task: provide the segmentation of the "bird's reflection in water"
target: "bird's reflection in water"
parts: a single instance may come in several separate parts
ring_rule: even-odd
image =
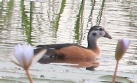
[[[81,68],[86,68],[87,70],[91,70],[91,71],[98,67],[100,64],[100,58],[93,59],[89,59],[77,58],[66,58],[62,59],[52,58],[42,58],[38,61],[42,64],[46,64],[53,63],[67,63],[66,66],[67,64],[72,67]],[[71,65],[68,64],[73,64]]]

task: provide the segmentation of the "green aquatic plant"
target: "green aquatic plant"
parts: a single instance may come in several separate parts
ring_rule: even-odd
[[[122,58],[129,46],[130,42],[129,40],[125,39],[119,39],[117,45],[115,53],[116,65],[114,74],[113,78],[112,83],[115,83],[116,76],[118,68],[119,62]]]
[[[17,61],[13,60],[12,61],[12,62],[21,67],[24,69],[27,75],[30,82],[31,83],[33,83],[33,81],[29,73],[29,69],[31,65],[38,61],[43,55],[46,51],[47,50],[42,50],[41,52],[34,56],[34,50],[32,46],[30,45],[22,45],[18,44],[18,45],[14,47],[14,55]]]

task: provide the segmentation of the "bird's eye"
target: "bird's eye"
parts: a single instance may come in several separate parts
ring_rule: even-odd
[[[103,29],[101,28],[98,30],[103,31]]]

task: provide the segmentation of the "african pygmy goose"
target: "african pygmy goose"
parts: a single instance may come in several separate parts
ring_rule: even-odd
[[[92,60],[96,58],[100,57],[100,53],[101,53],[99,48],[97,44],[97,40],[101,37],[105,37],[111,39],[113,38],[107,33],[103,27],[99,26],[94,26],[92,27],[91,27],[89,31],[87,37],[88,45],[89,46],[85,47],[75,44],[68,43],[62,44],[58,44],[42,45],[38,45],[34,52],[35,52],[35,54],[39,52],[39,51],[43,49],[47,49],[47,51],[43,56],[38,62],[43,63],[43,64],[55,62],[60,63],[66,63],[79,64],[78,68],[79,67],[88,67],[92,66],[92,62],[95,62],[90,60]]]

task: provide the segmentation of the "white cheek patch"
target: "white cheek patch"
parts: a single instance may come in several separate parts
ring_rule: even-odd
[[[105,32],[104,31],[100,31],[99,33],[101,37],[105,35]]]
[[[91,39],[95,38],[96,39],[104,36],[105,34],[105,32],[103,31],[98,30],[94,30],[90,32],[89,37],[89,38],[93,38]],[[94,35],[95,32],[96,35]]]
[[[93,38],[91,39],[97,39],[99,35],[98,31],[92,31],[91,33],[90,31],[89,38],[89,39]],[[92,35],[95,33],[97,35]]]
[[[93,31],[92,32],[91,31],[89,35],[90,37],[97,36],[98,35],[97,31]],[[92,35],[95,33],[96,33],[96,35]]]

